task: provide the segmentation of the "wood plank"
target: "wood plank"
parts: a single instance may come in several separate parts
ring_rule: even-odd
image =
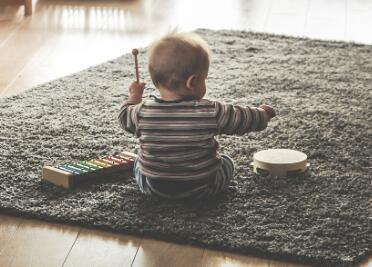
[[[25,66],[36,56],[42,45],[50,35],[45,34],[44,30],[28,30],[28,28],[32,26],[32,21],[27,19],[20,27],[2,46],[0,50],[0,69],[2,70],[0,73],[0,96],[4,95],[7,91],[7,87],[19,76]]]
[[[203,256],[202,265],[204,267],[226,267],[224,266],[255,267],[310,267],[307,265],[303,265],[292,263],[280,261],[270,260],[262,258],[257,257],[238,254],[229,252],[212,250],[206,249]]]
[[[144,266],[149,267],[154,266],[171,267],[175,266],[180,267],[187,267],[191,266],[196,267],[201,266],[201,263],[203,255],[203,249],[191,246],[178,244],[167,242],[150,239],[142,239],[139,249],[133,263],[133,267],[140,266]]]
[[[267,21],[265,28],[265,32],[267,32],[283,34],[295,36],[303,36],[305,31],[305,26],[306,16],[304,15],[278,14],[280,13],[276,14],[270,14]]]
[[[335,19],[321,18],[308,18],[307,19],[305,31],[305,36],[318,39],[331,40],[345,40],[346,36],[346,29],[345,31],[346,23],[346,18],[342,19],[338,19],[334,20]]]
[[[24,5],[25,1],[26,0],[0,0],[0,5]]]
[[[347,0],[347,8],[350,10],[357,10],[364,11],[368,10],[372,11],[372,1],[368,0]]]
[[[251,256],[245,256],[233,253],[213,250],[206,249],[204,253],[202,263],[202,267],[217,267],[234,266],[249,267],[253,266],[258,267],[269,267],[269,261],[265,259],[260,258]]]
[[[27,15],[31,15],[33,10],[32,1],[33,0],[24,0],[25,12],[26,17]]]
[[[0,50],[2,47],[11,37],[18,29],[21,25],[22,25],[23,21],[16,18],[19,18],[17,17],[14,18],[5,20],[1,20],[0,18]],[[1,19],[1,14],[0,17]]]
[[[51,36],[35,54],[33,58],[24,67],[18,76],[8,84],[7,91],[3,92],[3,96],[21,92],[39,84],[71,74],[97,64],[104,62],[109,59],[115,58],[127,52],[131,51],[133,47],[141,47],[150,42],[151,36],[145,36],[140,39],[134,40],[130,37],[123,35],[124,36],[114,38],[106,35],[91,33],[89,37],[79,33],[71,34],[67,33],[56,36],[50,33],[45,33]],[[140,66],[140,71],[144,71],[145,66]],[[103,47],[110,47],[110,49],[106,49]],[[0,61],[0,69],[1,67],[1,59]],[[141,56],[145,56],[143,53]]]
[[[141,239],[136,237],[114,233],[88,229],[82,229],[74,245],[65,262],[64,267],[74,266],[85,267],[89,267],[110,266],[114,267],[118,266],[130,266],[135,256],[141,241]]]
[[[24,14],[27,15],[31,15],[32,13],[32,0],[0,0],[0,6],[23,6],[24,8]]]
[[[274,0],[271,9],[271,14],[284,14],[296,16],[303,16],[307,14],[308,12],[310,0]]]
[[[309,10],[307,16],[305,31],[305,36],[312,38],[331,40],[346,40],[346,24],[347,4],[347,0],[331,0],[327,1],[317,0],[310,0]]]
[[[206,249],[191,247],[166,242],[146,239],[142,241],[142,247],[137,256],[134,262],[134,266],[188,266],[197,266],[210,267],[241,266],[246,267],[250,266],[261,267],[294,267],[307,266],[291,263],[271,260],[227,252]],[[66,249],[62,249],[61,254],[64,250],[66,254],[65,266],[129,266],[132,261],[141,241],[136,237],[88,229],[80,229],[78,236],[68,255]],[[19,233],[17,233],[19,227],[24,219],[16,217],[0,214],[0,266],[8,266],[3,264],[12,264],[10,266],[38,266],[40,261],[34,263],[34,257],[30,257],[29,253],[19,253],[19,251],[32,251],[34,246],[53,245],[54,241],[58,242],[58,237],[55,232],[58,231],[58,236],[64,233],[69,226],[61,225],[58,229],[49,226],[54,224],[33,220],[25,220],[28,229],[23,226]],[[46,251],[48,256],[44,259],[47,264],[43,266],[53,266],[54,253],[49,253],[51,249]],[[372,266],[372,255],[358,266],[362,267]],[[20,256],[23,260],[19,259],[12,261],[9,260],[15,250],[18,259]],[[9,246],[13,247],[17,247],[16,242],[21,242],[21,246],[9,252]],[[27,241],[29,236],[33,236],[32,242],[22,242],[22,238]],[[44,241],[40,242],[34,239],[36,237],[40,238],[40,231]],[[52,239],[50,244],[48,240],[48,235]],[[6,258],[2,257],[6,254]],[[84,261],[80,260],[84,257]],[[29,259],[28,263],[25,259]]]
[[[79,228],[65,225],[43,222],[27,219],[23,219],[16,231],[8,242],[2,245],[3,247],[0,256],[0,266],[25,267],[29,267],[33,266],[38,267],[47,267],[62,266],[64,261],[75,241],[78,234]]]
[[[17,35],[11,39],[7,46],[0,49],[0,69],[4,66],[6,73],[0,73],[0,93],[4,96],[24,91],[34,86],[78,71],[116,57],[132,50],[133,47],[145,47],[153,38],[153,33],[149,32],[133,36],[131,32],[142,32],[142,25],[121,27],[126,24],[130,25],[132,18],[126,15],[133,7],[124,1],[120,8],[107,7],[106,13],[104,3],[98,3],[104,7],[100,8],[82,3],[72,10],[71,6],[65,5],[58,1],[54,7],[49,1],[44,4],[37,5],[37,16],[32,17],[32,22],[22,27]],[[10,65],[7,58],[1,60],[1,54],[10,55],[15,54],[15,47],[19,46],[18,54],[22,55],[24,51],[21,43],[16,45],[13,39],[26,34],[30,35],[35,34],[37,38],[30,37],[29,49],[33,56],[24,56],[24,63],[20,58],[16,58],[15,67],[9,70],[5,66]],[[98,25],[96,21],[105,23],[110,20],[110,28],[104,28],[104,25]],[[71,10],[75,13],[75,20],[68,16]],[[39,43],[36,39],[43,36],[43,40]],[[87,19],[90,15],[91,13],[93,19]],[[1,76],[8,76],[3,79]],[[76,1],[71,3],[77,4]]]
[[[362,43],[372,44],[372,5],[370,9],[360,10],[348,9],[346,25],[346,39]]]
[[[344,21],[346,16],[347,0],[326,0],[328,1],[320,0],[310,0],[310,4],[308,14],[309,18],[314,19],[322,19],[335,20]],[[340,24],[340,27],[345,28],[343,27],[345,26]]]
[[[3,252],[3,251],[8,243],[13,237],[18,228],[21,223],[22,220],[20,218],[6,215],[2,214],[0,214],[0,259]]]

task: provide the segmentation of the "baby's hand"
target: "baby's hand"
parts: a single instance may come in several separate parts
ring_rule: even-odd
[[[136,103],[140,103],[142,101],[142,97],[145,85],[145,83],[138,83],[135,81],[130,85],[129,90],[128,100]]]
[[[270,119],[276,116],[276,112],[275,111],[271,106],[264,104],[260,105],[259,108],[261,108],[265,110],[268,115]]]

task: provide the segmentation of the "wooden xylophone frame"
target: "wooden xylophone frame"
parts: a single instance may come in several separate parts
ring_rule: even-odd
[[[136,159],[137,155],[130,152],[122,152],[116,155],[98,158],[87,161],[82,161],[75,163],[68,163],[55,166],[44,166],[42,172],[42,180],[52,183],[52,184],[66,188],[71,188],[81,183],[99,179],[101,180],[111,178],[116,175],[121,175],[129,176],[132,172],[134,164],[134,160]],[[121,162],[117,159],[121,159]]]

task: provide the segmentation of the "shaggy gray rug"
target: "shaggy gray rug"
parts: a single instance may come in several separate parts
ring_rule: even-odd
[[[223,136],[218,138],[223,152],[233,156],[237,165],[236,175],[227,192],[217,198],[202,202],[174,203],[148,198],[140,194],[133,178],[117,180],[101,184],[97,183],[71,190],[60,189],[40,181],[42,166],[115,153],[124,150],[135,151],[137,140],[121,130],[116,119],[119,108],[127,93],[128,84],[134,79],[132,54],[127,55],[81,72],[37,87],[22,94],[0,100],[0,206],[2,211],[49,220],[95,227],[220,249],[327,266],[354,265],[371,251],[372,238],[371,217],[371,131],[372,47],[350,43],[321,41],[234,31],[219,31],[199,30],[213,49],[214,57],[208,81],[209,97],[243,105],[271,104],[278,110],[278,116],[264,132],[249,134],[241,137]],[[300,150],[308,154],[312,166],[308,173],[289,178],[271,178],[254,174],[249,164],[255,151],[269,148],[290,148]],[[150,86],[150,80],[145,71],[145,56],[140,54],[141,73]]]

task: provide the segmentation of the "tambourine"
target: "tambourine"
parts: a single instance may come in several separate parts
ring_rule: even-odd
[[[287,149],[269,149],[267,150],[263,150],[258,152],[253,155],[253,162],[250,164],[253,166],[254,172],[266,174],[274,176],[279,176],[283,177],[287,176],[301,173],[306,171],[310,165],[307,159],[307,155],[304,153],[299,151]]]

